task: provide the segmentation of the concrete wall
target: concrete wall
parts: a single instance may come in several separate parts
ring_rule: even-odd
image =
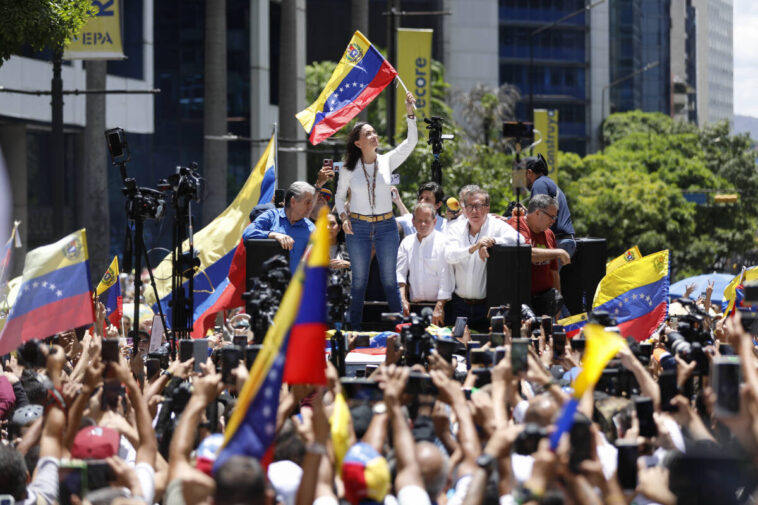
[[[590,10],[590,24],[589,41],[590,49],[588,53],[590,58],[589,75],[590,92],[589,123],[590,127],[588,153],[597,152],[600,147],[600,128],[605,117],[609,114],[610,104],[609,90],[604,88],[610,83],[609,6],[607,1]],[[602,99],[605,92],[605,100]]]

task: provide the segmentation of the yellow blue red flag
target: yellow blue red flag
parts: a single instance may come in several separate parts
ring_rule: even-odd
[[[582,329],[586,325],[587,321],[587,312],[578,314],[569,317],[558,320],[557,323],[563,327],[567,337],[572,338],[576,336]]]
[[[283,297],[278,310],[263,342],[263,346],[250,370],[249,376],[242,389],[224,435],[224,446],[214,465],[214,472],[232,455],[245,455],[260,459],[265,466],[270,459],[270,454],[276,430],[276,418],[279,401],[279,393],[285,373],[285,358],[289,362],[290,329],[294,323],[309,325],[313,323],[316,316],[304,309],[305,316],[300,316],[302,305],[318,304],[319,300],[312,300],[310,292],[307,304],[301,304],[305,287],[313,289],[306,279],[311,268],[320,268],[323,261],[323,250],[329,249],[326,209],[322,209],[316,229],[312,234],[312,256],[305,262],[300,263]],[[306,339],[318,340],[320,346],[317,354],[308,356],[310,360],[325,367],[324,334],[318,338],[304,331],[301,343]],[[326,277],[323,278],[325,293]]]
[[[42,339],[63,331],[92,323],[94,316],[86,237],[85,229],[82,229],[67,236],[55,243],[37,248],[27,253],[25,260],[22,282],[6,323],[0,334],[0,355],[10,352],[23,342],[34,339]]]
[[[725,288],[723,293],[722,310],[725,318],[733,313],[735,309],[746,309],[743,305],[744,301],[744,288],[743,283],[753,281],[758,279],[758,266],[755,266],[747,268],[743,268],[742,272],[736,276]],[[750,310],[755,312],[755,307],[751,307]]]
[[[356,31],[350,41],[346,50],[332,75],[316,101],[295,116],[309,135],[310,142],[314,145],[329,137],[345,125],[370,103],[398,74],[394,68],[360,31]]]
[[[96,294],[100,301],[104,304],[106,311],[106,316],[115,326],[120,327],[123,314],[123,303],[120,285],[119,272],[118,257],[115,256],[96,289]]]
[[[629,262],[608,273],[599,283],[593,303],[593,310],[605,310],[616,320],[622,336],[633,336],[637,341],[646,340],[666,318],[668,311],[668,300],[670,280],[669,250],[664,250],[633,261]]]

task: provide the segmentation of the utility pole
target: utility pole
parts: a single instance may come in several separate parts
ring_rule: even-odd
[[[369,17],[368,0],[351,0],[351,20],[353,29],[358,30],[369,38],[368,30],[369,32]],[[364,108],[358,115],[358,121],[367,121],[368,115],[367,110]]]
[[[396,35],[397,31],[400,6],[400,0],[388,0],[387,27],[387,57],[389,61],[393,66],[397,65],[396,44]],[[394,143],[395,135],[395,102],[396,90],[393,82],[387,87],[386,104],[387,138],[392,145]]]
[[[52,221],[53,229],[58,233],[63,233],[64,226],[65,164],[63,117],[63,84],[61,75],[62,69],[62,60],[63,50],[61,46],[53,50],[53,75],[51,83],[51,125],[52,129],[51,136],[51,155],[52,179],[50,183],[52,190],[52,204],[53,210]]]

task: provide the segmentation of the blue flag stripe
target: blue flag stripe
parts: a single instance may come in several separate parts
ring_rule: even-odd
[[[90,291],[89,272],[89,261],[84,261],[58,269],[25,282],[20,286],[16,300],[12,310],[12,316],[17,317],[51,303]]]

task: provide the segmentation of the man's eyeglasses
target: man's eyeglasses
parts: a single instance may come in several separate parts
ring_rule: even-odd
[[[466,204],[465,209],[472,212],[478,212],[489,208],[489,204],[473,204],[471,205],[467,205]]]
[[[544,210],[541,211],[541,212],[548,216],[553,222],[557,220],[557,215],[552,215],[546,211]]]

